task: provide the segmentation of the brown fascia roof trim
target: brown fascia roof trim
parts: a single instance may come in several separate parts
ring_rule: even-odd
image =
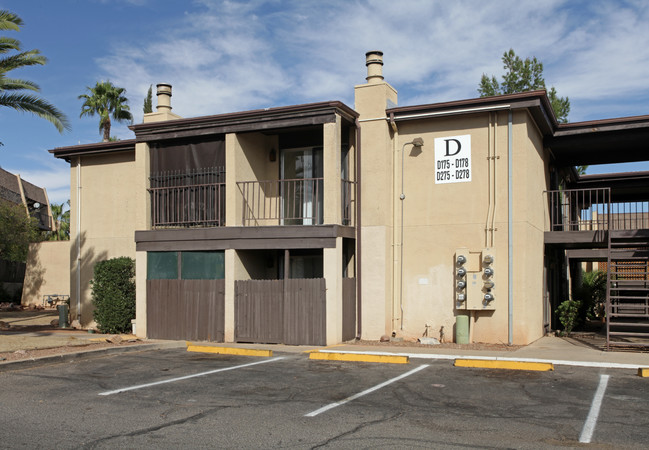
[[[263,130],[292,125],[326,123],[336,114],[352,124],[360,114],[340,101],[330,101],[314,103],[278,107],[214,115],[138,124],[129,127],[136,135],[136,142],[144,142],[154,140],[178,138],[220,133],[246,131]]]
[[[387,115],[396,121],[417,119],[420,114],[422,119],[428,114],[439,116],[447,116],[459,114],[479,113],[482,109],[487,110],[491,108],[516,109],[528,108],[544,133],[551,134],[557,129],[558,125],[545,90],[539,90],[520,93],[502,95],[420,105],[390,108],[386,110]]]
[[[60,158],[69,161],[71,157],[90,155],[129,151],[134,151],[135,149],[136,139],[128,139],[130,140],[125,140],[87,144],[64,147],[60,147],[49,150],[56,158]]]
[[[632,172],[618,172],[598,174],[584,175],[580,175],[575,183],[577,184],[582,183],[593,183],[614,180],[624,180],[645,179],[649,179],[649,171],[636,171]]]
[[[649,115],[642,115],[640,116],[634,116],[606,119],[579,122],[575,122],[564,124],[559,124],[558,128],[555,133],[556,137],[591,133],[598,132],[616,131],[627,130],[637,128],[649,128]]]

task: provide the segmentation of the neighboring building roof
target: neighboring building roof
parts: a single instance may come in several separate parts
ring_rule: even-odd
[[[0,168],[0,197],[13,203],[19,204],[23,204],[19,181],[22,185],[22,189],[28,204],[32,204],[36,202],[45,205],[48,203],[46,194],[44,189],[37,186],[23,179],[18,176]]]
[[[23,179],[18,175],[13,174],[1,168],[0,169],[0,200],[2,200],[19,205],[24,205],[29,210],[29,214],[39,221],[39,227],[43,230],[50,230],[51,226],[49,213],[50,209],[49,202],[45,189],[37,186]],[[40,204],[38,208],[33,208],[36,203]]]

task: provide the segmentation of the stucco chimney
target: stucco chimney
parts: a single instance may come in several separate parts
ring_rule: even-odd
[[[382,74],[383,58],[383,51],[370,51],[366,53],[366,57],[367,75],[366,79],[369,84],[374,84],[381,83],[384,79]]]
[[[172,86],[169,84],[162,83],[156,85],[157,89],[157,112],[170,112],[172,108],[171,106]]]

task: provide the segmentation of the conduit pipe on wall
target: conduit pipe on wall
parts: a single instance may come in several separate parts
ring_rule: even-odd
[[[488,167],[487,165],[488,195],[488,200],[487,204],[488,208],[487,212],[487,216],[485,224],[485,247],[489,247],[489,240],[491,231],[490,228],[492,209],[492,156],[493,135],[492,126],[492,112],[490,112],[488,118],[488,130],[487,161]]]
[[[511,109],[509,109],[508,116],[508,341],[509,345],[513,345],[513,179],[513,127],[512,129],[513,114]]]
[[[77,302],[77,319],[81,324],[81,166],[81,156],[79,156],[77,160],[77,255],[76,280]]]

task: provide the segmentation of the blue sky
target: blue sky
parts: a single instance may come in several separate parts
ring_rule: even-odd
[[[35,184],[46,187],[53,203],[69,199],[69,165],[52,157],[46,150],[58,147],[100,141],[97,118],[79,118],[81,101],[76,98],[97,81],[107,79],[126,89],[136,124],[142,121],[142,101],[150,84],[172,83],[174,112],[184,117],[328,100],[340,100],[353,107],[353,86],[365,82],[364,54],[369,50],[384,51],[384,77],[399,91],[399,106],[478,97],[477,86],[482,73],[502,75],[501,55],[511,47],[521,56],[536,56],[544,65],[546,83],[571,100],[570,122],[649,114],[649,3],[645,0],[611,1],[585,0],[472,0],[372,1],[350,0],[227,1],[217,0],[179,1],[143,0],[0,0],[0,7],[18,14],[26,24],[19,33],[4,32],[22,41],[24,49],[39,49],[49,60],[48,65],[12,71],[11,75],[39,83],[42,96],[68,115],[73,130],[60,135],[49,122],[4,108],[0,109],[0,166]],[[588,173],[617,170],[649,170],[644,162],[615,168],[591,166]],[[134,137],[125,124],[114,125],[111,134],[123,139]]]

